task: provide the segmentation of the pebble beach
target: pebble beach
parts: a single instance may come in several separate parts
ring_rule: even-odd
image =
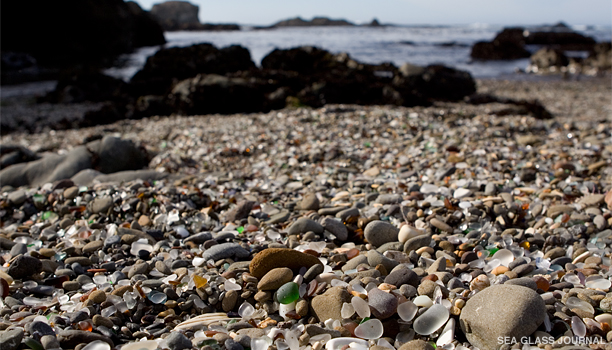
[[[87,181],[75,178],[19,188],[3,186],[0,195],[0,339],[2,349],[167,350],[297,350],[528,349],[610,349],[612,317],[612,89],[610,76],[564,80],[477,80],[478,93],[519,100],[536,98],[555,117],[541,121],[514,105],[499,103],[438,102],[428,107],[329,105],[319,108],[290,108],[259,114],[155,117],[87,128],[3,135],[3,145],[20,145],[35,153],[65,154],[94,138],[115,137],[132,141],[149,154],[147,179],[115,181],[112,176]],[[18,117],[27,120],[27,110]]]

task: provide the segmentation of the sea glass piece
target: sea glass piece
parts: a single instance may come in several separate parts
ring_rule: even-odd
[[[355,336],[365,339],[376,339],[380,338],[383,334],[384,329],[383,325],[381,321],[377,319],[371,319],[362,323],[357,327],[355,329]]]
[[[451,318],[447,323],[437,340],[436,343],[437,346],[444,346],[451,343],[454,339],[455,321],[455,319]]]
[[[369,303],[359,297],[355,296],[351,299],[351,303],[353,307],[355,312],[357,313],[359,317],[363,318],[370,317],[371,312],[370,311]]]
[[[577,316],[573,316],[571,319],[571,327],[575,335],[579,337],[583,337],[586,336],[586,326],[581,319]]]
[[[341,310],[341,314],[342,318],[350,318],[355,312],[355,310],[352,304],[350,303],[343,303],[342,309]]]
[[[95,340],[95,341],[88,343],[84,348],[83,346],[82,350],[111,350],[111,349],[110,345],[106,342],[100,340]]]
[[[594,314],[594,309],[592,305],[591,304],[576,297],[569,297],[566,302],[566,306],[571,309],[576,308],[578,308],[588,312]]]
[[[421,335],[428,335],[434,332],[442,326],[447,321],[449,317],[449,311],[443,305],[437,304],[432,306],[415,320],[413,326],[415,332]]]
[[[153,340],[145,340],[147,341],[142,341],[134,342],[126,344],[121,347],[122,350],[156,350],[158,346],[157,341]]]
[[[153,291],[149,293],[147,297],[149,300],[155,304],[161,304],[166,302],[167,300],[168,299],[166,294],[160,292],[154,291]]]
[[[255,311],[254,307],[249,303],[245,301],[240,307],[239,306],[238,312],[241,317],[245,319],[249,319],[253,314]]]
[[[279,303],[284,304],[289,304],[298,300],[299,298],[299,286],[294,282],[287,282],[278,289],[276,293],[276,299]]]
[[[417,297],[416,297],[413,302],[416,306],[423,307],[429,307],[433,305],[433,301],[426,295],[422,295]]]
[[[207,283],[208,282],[206,278],[193,274],[193,280],[197,289],[198,288],[204,287]]]
[[[610,280],[601,278],[602,279],[598,279],[587,281],[586,282],[586,288],[607,290],[608,289],[612,286],[612,282]]]
[[[397,311],[398,314],[402,320],[408,322],[412,320],[416,314],[418,310],[418,308],[414,303],[410,301],[406,301],[398,306]]]
[[[365,340],[356,338],[346,337],[340,337],[332,339],[325,344],[325,350],[340,350],[354,343],[362,347],[368,348],[368,342]],[[256,349],[251,349],[254,350]]]

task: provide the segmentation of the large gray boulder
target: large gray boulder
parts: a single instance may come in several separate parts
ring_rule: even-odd
[[[462,310],[460,318],[460,326],[470,343],[482,350],[497,349],[501,346],[499,339],[510,339],[514,338],[515,342],[519,342],[521,338],[531,335],[543,323],[546,313],[545,302],[536,292],[529,288],[521,286],[504,284],[491,286],[478,293],[469,299]]]
[[[100,140],[93,141],[85,145],[78,146],[65,154],[51,154],[34,161],[12,165],[0,171],[0,183],[14,187],[25,186],[36,186],[64,179],[68,179],[85,169],[95,169],[103,173],[113,173],[124,170],[132,170],[139,169],[147,165],[148,161],[147,152],[129,140],[124,140],[114,137],[107,136]]]

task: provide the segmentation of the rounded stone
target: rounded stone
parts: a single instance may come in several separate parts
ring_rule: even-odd
[[[249,266],[250,273],[257,278],[262,278],[266,273],[275,268],[282,267],[286,267],[293,270],[298,270],[303,267],[308,268],[318,264],[322,265],[321,261],[316,257],[312,255],[306,254],[296,250],[284,248],[268,248],[255,255]]]
[[[493,349],[499,346],[498,339],[506,337],[513,337],[517,339],[531,335],[540,325],[544,321],[546,310],[543,299],[532,289],[521,286],[504,284],[502,285],[494,285],[479,292],[469,299],[462,310],[460,318],[460,325],[468,340],[471,344],[481,349]]]
[[[88,299],[95,303],[99,304],[105,301],[106,301],[106,295],[104,291],[100,290],[95,290],[97,291],[93,291],[89,296]]]
[[[401,286],[407,284],[416,287],[419,285],[419,279],[417,274],[411,270],[406,267],[401,266],[394,269],[386,277],[384,281],[386,283],[391,284],[399,288]]]
[[[368,293],[368,303],[371,309],[372,315],[379,319],[385,319],[390,317],[395,314],[398,306],[398,300],[393,294],[385,292],[377,288],[372,288]]]
[[[102,315],[94,315],[92,319],[93,324],[96,326],[103,326],[109,328],[109,329],[113,327],[115,325],[114,324],[110,318],[101,316]]]
[[[393,242],[398,241],[398,236],[399,230],[393,225],[387,222],[378,220],[374,220],[367,224],[364,230],[364,236],[372,245],[377,247],[389,242]]]
[[[167,345],[170,350],[179,350],[188,349],[192,348],[192,344],[190,340],[183,334],[179,332],[171,332],[169,336],[165,339]]]
[[[284,267],[275,268],[266,273],[260,280],[257,286],[258,290],[275,290],[279,288],[286,283],[291,281],[293,278],[293,273],[291,269]]]
[[[302,234],[311,231],[318,235],[323,234],[324,230],[323,226],[315,221],[305,218],[300,218],[293,223],[287,230],[288,235],[293,235]]]
[[[416,339],[418,340],[412,340],[402,345],[398,350],[433,350],[435,349],[430,343],[420,339]]]
[[[104,242],[100,240],[96,240],[88,243],[84,246],[83,245],[82,251],[87,254],[96,252],[102,249],[104,245]]]
[[[222,307],[224,312],[228,312],[234,309],[239,297],[239,294],[237,290],[231,290],[226,292],[225,296],[222,302]]]

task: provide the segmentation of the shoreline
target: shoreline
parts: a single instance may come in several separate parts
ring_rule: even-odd
[[[539,339],[566,345],[568,328],[588,342],[612,341],[612,285],[610,271],[612,232],[612,121],[609,81],[529,82],[477,80],[478,92],[519,99],[538,98],[556,117],[540,121],[512,105],[493,103],[479,105],[440,102],[428,107],[329,105],[319,108],[299,108],[252,114],[155,117],[81,129],[3,135],[3,144],[23,145],[42,156],[63,157],[62,166],[78,154],[115,167],[117,154],[92,151],[97,141],[120,137],[134,142],[131,150],[147,150],[149,171],[122,171],[109,175],[84,174],[15,188],[4,185],[0,197],[0,242],[7,255],[1,255],[0,292],[12,297],[10,306],[0,305],[0,328],[20,342],[26,334],[35,339],[37,329],[50,329],[38,315],[54,314],[49,321],[63,349],[97,340],[128,349],[185,348],[206,345],[236,350],[268,348],[279,333],[285,336],[276,346],[336,350],[354,341],[361,350],[428,348],[450,344],[456,349],[493,348],[511,336],[523,340],[535,332]]]

